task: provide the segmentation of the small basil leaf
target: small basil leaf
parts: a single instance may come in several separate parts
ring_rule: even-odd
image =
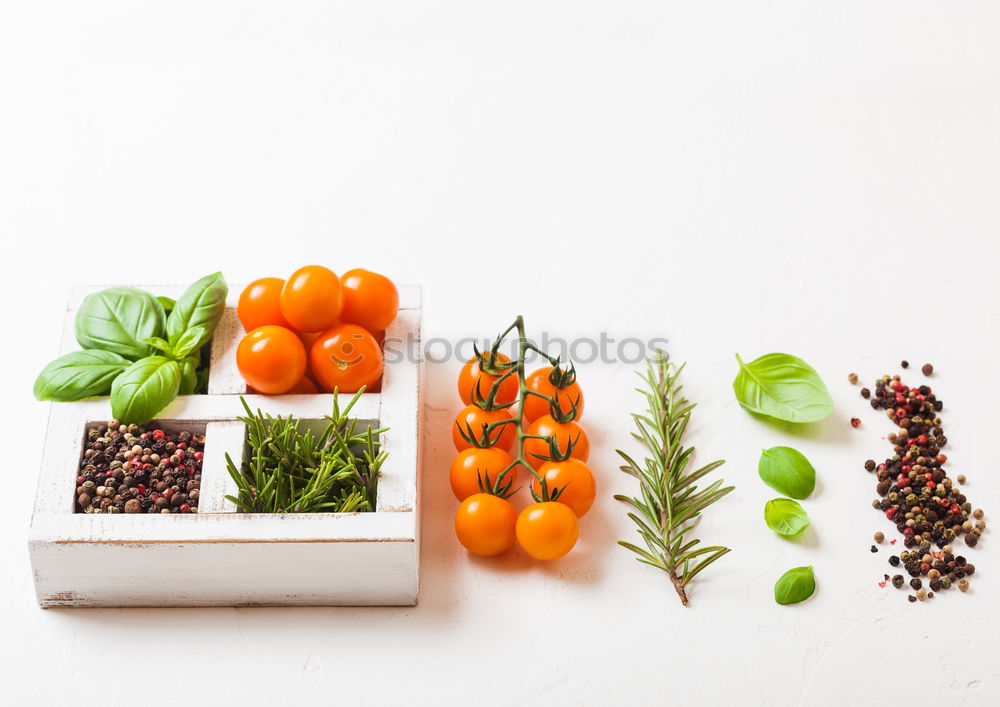
[[[142,340],[163,334],[166,318],[162,305],[150,294],[133,288],[119,287],[102,290],[85,297],[76,315],[75,330],[77,340],[83,348],[110,351],[130,359],[135,360],[150,354],[153,350]]]
[[[79,400],[91,396],[105,395],[110,391],[115,378],[132,364],[129,360],[115,353],[98,350],[86,350],[73,352],[54,360],[45,367],[36,379],[33,391],[36,399],[64,402]]]
[[[779,604],[793,604],[801,602],[809,598],[815,592],[815,579],[812,566],[807,566],[790,569],[779,578],[774,587],[774,599]]]
[[[167,341],[160,337],[149,337],[142,340],[142,343],[146,344],[151,347],[164,353],[169,357],[174,357],[174,348]]]
[[[167,339],[176,346],[185,332],[195,327],[204,327],[203,338],[191,348],[192,351],[208,341],[225,309],[228,287],[221,273],[217,272],[202,278],[190,286],[178,300],[166,323]]]
[[[115,418],[127,424],[145,424],[171,402],[177,395],[181,379],[180,365],[177,361],[161,356],[149,356],[134,363],[114,380],[111,391],[112,412]]]
[[[767,501],[764,513],[765,521],[769,528],[780,535],[789,537],[797,535],[810,525],[809,517],[798,502],[790,499],[779,498]]]
[[[814,469],[806,457],[791,447],[777,446],[762,451],[758,466],[759,475],[766,484],[783,495],[798,499],[803,499],[809,496],[815,488],[816,476]]]
[[[204,326],[195,326],[183,333],[177,342],[174,351],[174,356],[178,359],[182,359],[188,356],[205,342],[210,335]]]
[[[179,395],[189,395],[195,393],[198,384],[197,367],[199,362],[198,357],[188,357],[180,362],[181,380],[179,390]]]
[[[745,364],[737,354],[740,370],[732,385],[741,406],[751,412],[785,421],[796,423],[816,422],[827,417],[833,411],[833,402],[825,385],[815,370],[803,360],[789,354],[771,353]]]
[[[164,310],[167,315],[172,311],[176,304],[176,300],[168,297],[162,296],[158,296],[156,299],[159,301]]]

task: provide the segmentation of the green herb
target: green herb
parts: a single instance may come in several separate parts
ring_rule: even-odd
[[[109,394],[113,380],[131,364],[130,360],[110,351],[93,350],[72,352],[48,364],[39,375],[34,384],[34,394],[38,400],[73,401],[92,396]]]
[[[123,287],[106,289],[85,297],[75,319],[76,339],[86,350],[65,355],[46,366],[35,381],[34,392],[37,399],[65,402],[111,393],[112,414],[124,423],[145,424],[178,395],[207,391],[208,344],[224,309],[228,287],[219,272],[199,280],[188,289],[177,303],[167,297],[155,297],[138,289]]]
[[[238,468],[227,452],[227,468],[239,491],[238,497],[226,496],[243,513],[285,513],[356,512],[374,511],[379,471],[387,456],[375,438],[388,428],[374,429],[368,424],[362,432],[357,429],[359,421],[349,417],[350,411],[362,394],[363,387],[344,409],[340,409],[336,390],[333,396],[333,410],[321,432],[314,434],[307,424],[292,417],[282,418],[251,411],[245,400],[241,398],[247,416],[238,418],[247,425],[247,454]]]
[[[224,312],[228,288],[220,271],[202,278],[190,286],[177,301],[166,322],[167,340],[175,347],[179,345],[183,336],[197,327],[202,327],[201,338],[187,342],[190,346],[188,352],[195,350],[209,339]],[[187,353],[180,353],[178,357],[184,357]]]
[[[164,331],[165,317],[162,305],[150,294],[134,288],[117,287],[90,294],[84,298],[78,311],[75,322],[76,339],[82,348],[109,351],[134,360],[153,354],[153,349],[142,341],[146,338],[156,336]]]
[[[695,485],[697,481],[723,464],[725,460],[713,461],[693,471],[686,471],[695,449],[683,446],[683,437],[695,405],[685,398],[677,381],[684,366],[675,367],[664,352],[658,351],[648,363],[648,371],[640,375],[646,387],[639,390],[647,400],[647,413],[632,415],[638,431],[631,435],[644,445],[649,454],[641,465],[624,452],[617,450],[626,463],[621,470],[639,479],[641,496],[633,498],[618,494],[614,497],[634,508],[628,515],[636,524],[646,548],[622,540],[618,543],[636,554],[639,561],[664,571],[670,579],[682,603],[688,605],[685,586],[704,569],[731,550],[724,546],[697,547],[701,541],[688,538],[703,510],[732,491],[732,486],[724,487],[721,478],[699,491]]]
[[[733,383],[735,394],[741,406],[751,412],[781,420],[796,423],[816,422],[827,417],[833,411],[833,402],[825,385],[815,370],[802,360],[794,356],[780,353],[771,353],[763,356],[749,363],[744,363],[738,354],[740,369]]]
[[[764,511],[765,521],[769,528],[780,535],[788,537],[797,535],[810,525],[809,517],[797,501],[783,498],[777,498],[767,502]]]
[[[807,566],[790,569],[779,578],[774,587],[774,599],[779,604],[793,604],[801,602],[809,598],[815,592],[815,580],[812,566]]]
[[[814,491],[816,478],[815,471],[806,457],[791,447],[777,446],[762,451],[758,466],[759,475],[766,484],[783,495],[798,499],[804,499]]]
[[[178,393],[181,380],[181,371],[178,362],[163,356],[149,356],[134,363],[114,380],[111,390],[111,403],[113,415],[119,420],[137,424],[145,424],[174,399]]]

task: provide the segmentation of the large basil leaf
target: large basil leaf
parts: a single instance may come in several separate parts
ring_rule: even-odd
[[[833,402],[825,385],[814,369],[801,359],[788,354],[772,353],[763,356],[749,363],[744,363],[737,354],[740,370],[733,384],[734,391],[741,406],[754,413],[794,423],[816,422],[827,417],[833,411]]]
[[[124,423],[145,424],[171,402],[178,393],[181,381],[181,371],[179,362],[160,356],[149,356],[134,363],[114,380],[111,391],[111,403],[113,416]]]
[[[767,502],[765,506],[765,521],[769,528],[780,535],[789,537],[797,535],[810,525],[810,521],[808,515],[797,501],[783,498],[777,498]]]
[[[815,579],[812,566],[792,568],[781,576],[775,584],[774,591],[775,601],[779,604],[793,604],[801,602],[809,598],[815,591]]]
[[[75,330],[77,340],[84,349],[98,349],[112,352],[133,360],[149,355],[153,351],[143,340],[150,337],[159,336],[164,333],[166,315],[160,302],[150,294],[134,288],[116,287],[89,294],[83,301],[76,315]]]
[[[204,327],[199,340],[188,343],[192,352],[208,341],[224,311],[228,292],[228,287],[220,271],[202,278],[190,286],[177,301],[166,322],[167,338],[171,345],[176,346],[187,331],[196,327]]]
[[[80,400],[87,397],[107,394],[111,390],[112,384],[116,377],[129,367],[131,363],[128,359],[109,351],[91,350],[73,352],[57,359],[48,364],[37,377],[34,386],[34,394],[37,399],[64,402]]]
[[[815,470],[805,456],[793,448],[782,446],[777,446],[762,451],[758,466],[759,475],[766,484],[783,495],[798,499],[803,499],[809,496],[815,488],[816,477]]]

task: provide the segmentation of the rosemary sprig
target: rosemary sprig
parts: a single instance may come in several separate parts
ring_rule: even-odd
[[[632,414],[638,431],[631,435],[646,447],[649,455],[641,466],[625,452],[617,450],[626,463],[621,470],[639,479],[641,497],[614,496],[633,508],[628,515],[636,524],[647,548],[623,540],[618,543],[636,554],[638,561],[660,569],[667,573],[683,605],[689,604],[685,586],[704,569],[731,550],[723,546],[697,547],[701,541],[688,538],[703,510],[733,490],[732,486],[724,487],[721,478],[699,491],[694,483],[723,464],[724,460],[714,461],[690,472],[685,472],[695,450],[691,447],[684,448],[682,441],[694,407],[681,393],[682,387],[676,382],[685,365],[674,366],[665,352],[658,350],[650,361],[645,374],[639,374],[645,383],[645,389],[636,389],[647,398],[646,414]]]
[[[376,437],[389,428],[356,430],[357,421],[348,415],[362,393],[362,388],[344,409],[340,410],[337,393],[333,394],[333,410],[319,436],[291,415],[286,418],[251,411],[245,400],[240,398],[247,415],[238,419],[246,424],[248,453],[239,468],[226,453],[227,468],[238,489],[239,497],[225,496],[243,513],[285,513],[358,512],[374,510],[379,472],[388,452],[380,449]]]

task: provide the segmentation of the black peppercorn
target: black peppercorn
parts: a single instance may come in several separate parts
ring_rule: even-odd
[[[915,577],[909,581],[910,587],[916,590],[920,589],[922,586],[922,581],[919,577]]]
[[[889,557],[888,561],[890,565],[894,566],[894,567],[899,565],[900,563],[900,559],[897,555],[893,555]]]

